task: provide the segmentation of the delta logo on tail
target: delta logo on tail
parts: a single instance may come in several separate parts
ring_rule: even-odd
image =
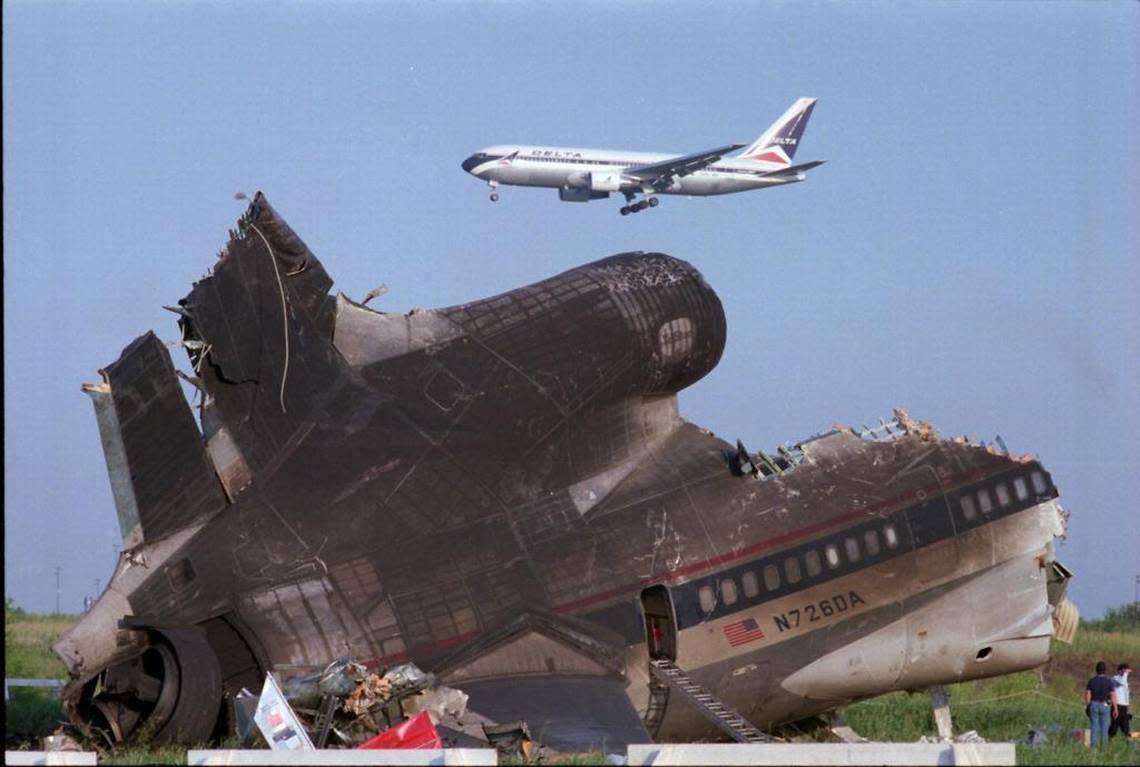
[[[786,166],[790,165],[814,107],[816,98],[801,98],[795,102],[783,116],[751,146],[742,153],[741,158],[754,161],[770,163]]]

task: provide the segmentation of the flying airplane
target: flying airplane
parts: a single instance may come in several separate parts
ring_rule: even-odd
[[[745,145],[731,144],[685,155],[537,146],[503,145],[484,148],[462,162],[462,169],[488,182],[491,202],[499,201],[499,184],[557,188],[561,200],[572,203],[608,198],[611,192],[622,192],[627,203],[619,210],[623,216],[659,205],[657,194],[704,196],[734,193],[805,181],[806,172],[824,163],[818,160],[794,166],[792,162],[815,104],[815,98],[800,98],[755,141],[737,157],[726,156]],[[639,193],[643,199],[634,202]]]
[[[470,696],[467,708],[496,723],[525,720],[541,742],[580,751],[657,740],[759,739],[863,697],[1027,670],[1048,661],[1051,635],[1071,640],[1077,611],[1063,596],[1070,575],[1055,555],[1066,522],[1053,478],[1036,459],[961,438],[945,439],[904,413],[875,428],[834,428],[765,453],[728,442],[680,417],[677,394],[714,369],[727,342],[726,318],[718,295],[691,264],[663,254],[635,252],[611,256],[501,295],[446,308],[386,314],[336,294],[321,263],[259,192],[208,274],[174,307],[193,374],[177,375],[166,345],[152,332],[135,339],[86,391],[93,401],[125,548],[105,592],[54,648],[72,674],[64,702],[73,721],[117,741],[146,737],[192,744],[225,735],[230,700],[243,688],[256,691],[269,670],[285,677],[319,669],[342,654],[383,665],[409,659]],[[187,404],[180,378],[200,389],[197,413]]]

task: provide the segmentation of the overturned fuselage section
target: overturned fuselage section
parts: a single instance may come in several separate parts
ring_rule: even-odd
[[[377,312],[337,294],[321,263],[259,194],[206,277],[175,308],[192,371],[177,372],[164,345],[149,332],[132,343],[87,391],[94,401],[125,546],[114,576],[93,609],[55,647],[74,677],[66,699],[72,718],[118,742],[138,735],[192,744],[227,731],[232,696],[259,688],[265,673],[304,674],[344,655],[385,665],[409,659],[470,683],[471,709],[504,721],[542,715],[557,742],[560,711],[572,732],[606,733],[611,745],[640,731],[626,715],[592,720],[550,701],[602,699],[622,690],[635,719],[657,737],[708,737],[717,724],[650,676],[651,662],[669,662],[763,728],[801,719],[860,696],[1029,668],[1046,660],[1052,627],[1076,621],[1063,593],[1068,574],[1052,555],[1063,522],[1055,485],[1037,461],[961,440],[945,440],[904,416],[879,430],[838,429],[769,454],[735,447],[680,418],[675,394],[714,368],[727,334],[721,302],[693,266],[663,254],[626,253],[587,264],[542,282],[461,306],[399,314]],[[181,392],[180,375],[196,388],[196,415]],[[521,685],[535,690],[530,704],[507,693]]]

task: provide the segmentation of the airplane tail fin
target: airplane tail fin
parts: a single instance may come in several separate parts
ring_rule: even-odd
[[[786,167],[790,165],[814,107],[816,98],[805,98],[799,99],[752,144],[740,155],[740,159],[746,159]]]

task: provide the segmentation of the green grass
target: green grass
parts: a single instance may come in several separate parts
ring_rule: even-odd
[[[1083,661],[1091,659],[1096,660],[1104,660],[1113,667],[1118,663],[1127,660],[1135,665],[1140,659],[1140,630],[1113,632],[1081,628],[1077,633],[1071,646],[1054,641],[1051,649],[1055,660],[1079,659]]]
[[[5,677],[21,678],[67,679],[66,668],[51,650],[51,646],[62,632],[74,624],[77,618],[71,615],[49,616],[27,614],[19,610],[5,610]],[[16,687],[11,690],[11,700],[5,707],[5,734],[7,744],[37,747],[38,738],[51,734],[66,719],[60,702],[51,691],[41,688],[24,688]]]
[[[68,675],[65,667],[52,650],[51,646],[63,632],[76,622],[79,617],[70,615],[48,616],[20,613],[5,615],[5,676],[10,677],[66,679]]]
[[[1018,764],[1140,764],[1140,741],[1115,740],[1105,748],[1093,750],[1070,738],[1072,731],[1089,727],[1083,704],[1083,689],[1097,659],[1113,665],[1124,660],[1140,661],[1140,631],[1112,632],[1080,629],[1072,646],[1053,641],[1050,662],[1040,669],[949,686],[954,730],[958,734],[973,730],[990,742],[1021,740],[1031,728],[1048,728],[1050,740],[1039,748],[1017,747]],[[848,724],[864,737],[879,741],[912,742],[936,732],[929,694],[897,692],[849,705],[840,712]]]
[[[13,688],[10,693],[11,699],[5,707],[5,727],[6,741],[10,744],[38,744],[38,738],[51,734],[67,719],[63,711],[61,702],[47,690],[40,688]]]
[[[157,764],[180,765],[186,764],[188,749],[179,746],[157,747],[134,746],[117,748],[100,754],[98,759],[99,764],[120,765],[142,765]]]
[[[1050,744],[1040,748],[1032,748],[1018,745],[1016,752],[1017,765],[1140,765],[1140,742],[1136,741],[1127,742],[1117,738],[1110,742],[1107,746],[1094,749],[1077,742]]]
[[[1093,750],[1069,738],[1070,731],[1088,727],[1081,696],[1095,661],[1140,663],[1140,630],[1130,624],[1103,622],[1082,625],[1072,646],[1053,642],[1051,661],[1039,670],[949,686],[955,733],[974,730],[989,741],[1015,741],[1025,737],[1030,728],[1052,728],[1048,743],[1039,748],[1017,747],[1018,764],[1140,764],[1140,741],[1124,742],[1118,738],[1103,748]],[[8,677],[67,678],[65,668],[50,649],[60,634],[74,623],[78,616],[43,616],[5,609],[5,672]],[[840,714],[857,732],[875,741],[913,742],[935,732],[929,694],[899,692],[849,705]],[[44,689],[15,688],[5,711],[6,738],[10,748],[17,743],[36,748],[37,739],[54,731],[65,718],[59,701]],[[102,752],[99,763],[127,765],[185,763],[185,748],[131,746]],[[545,761],[563,765],[605,764],[604,754],[558,754]]]

